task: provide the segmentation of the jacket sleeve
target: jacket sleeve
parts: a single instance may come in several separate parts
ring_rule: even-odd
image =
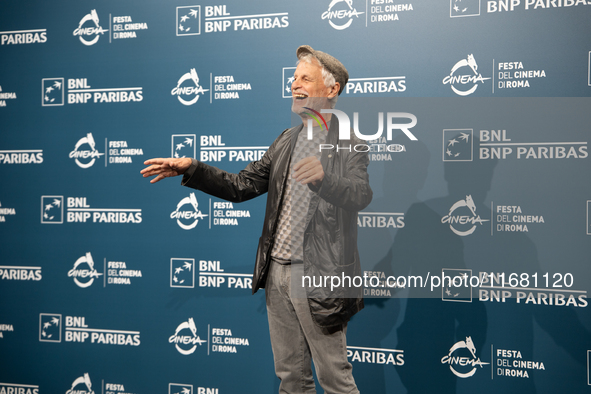
[[[242,202],[259,196],[267,192],[273,156],[277,142],[277,139],[260,160],[249,163],[245,169],[236,174],[230,173],[202,162],[195,160],[190,168],[184,175],[181,184],[204,192],[213,196],[233,202]]]
[[[326,171],[321,186],[317,189],[311,186],[312,190],[318,193],[321,198],[330,203],[345,210],[358,212],[368,206],[372,199],[373,193],[369,184],[369,176],[367,172],[367,167],[369,163],[369,158],[366,152],[353,152],[347,155],[345,166],[345,171],[342,176],[330,171]]]

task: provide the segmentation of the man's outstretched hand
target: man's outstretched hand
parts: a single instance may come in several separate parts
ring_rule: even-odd
[[[184,174],[191,165],[193,161],[189,158],[155,158],[144,161],[144,164],[150,166],[143,169],[140,173],[145,177],[149,177],[154,175],[158,175],[149,182],[151,183],[155,183],[167,177],[173,177]]]

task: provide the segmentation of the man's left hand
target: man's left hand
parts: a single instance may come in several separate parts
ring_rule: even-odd
[[[315,186],[319,186],[322,181],[324,177],[324,173],[322,165],[319,159],[315,156],[311,156],[305,158],[301,160],[292,167],[294,171],[293,175],[294,179],[304,185],[310,183],[311,183]]]

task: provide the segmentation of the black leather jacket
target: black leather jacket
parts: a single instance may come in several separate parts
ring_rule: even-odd
[[[369,162],[367,153],[357,152],[352,147],[362,142],[352,135],[350,140],[338,140],[338,120],[333,115],[326,143],[339,147],[339,151],[323,149],[321,160],[325,175],[320,187],[309,186],[313,191],[308,212],[304,237],[304,276],[348,276],[361,275],[357,243],[357,212],[363,209],[371,202],[372,196],[367,169]],[[220,198],[234,202],[242,202],[268,192],[264,225],[258,247],[253,278],[253,294],[260,288],[264,288],[277,228],[280,209],[282,205],[283,193],[290,170],[290,159],[298,134],[303,128],[303,124],[283,131],[260,160],[252,162],[236,175],[195,160],[183,177],[182,184]],[[319,326],[328,327],[344,323],[363,308],[362,288],[340,287],[331,292],[323,287],[307,287],[306,291],[313,319]]]

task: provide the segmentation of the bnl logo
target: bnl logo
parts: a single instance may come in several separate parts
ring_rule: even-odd
[[[42,106],[64,106],[64,78],[43,78],[42,81]]]
[[[200,5],[195,5],[193,6],[182,6],[176,8],[176,19],[177,29],[176,36],[199,35],[201,32],[201,9]]]
[[[61,342],[61,328],[62,318],[61,314],[52,314],[40,313],[40,322],[39,333],[40,331],[39,341],[46,342]]]
[[[285,98],[290,98],[292,97],[291,86],[294,81],[294,74],[296,67],[284,67],[283,70],[283,82],[282,97]]]
[[[196,159],[196,134],[182,134],[178,135],[172,134],[171,151],[171,157],[178,158],[182,158],[186,157]]]
[[[171,258],[170,264],[171,270],[171,279],[170,286],[173,287],[190,288],[194,288],[194,279],[195,275],[194,273],[195,259],[191,258]]]
[[[41,224],[63,224],[63,196],[41,196]]]
[[[450,0],[450,18],[458,17],[479,16],[480,14],[480,0]]]
[[[218,388],[212,388],[196,387],[194,392],[193,385],[188,384],[169,383],[169,394],[219,394]]]
[[[184,384],[170,383],[169,386],[169,394],[193,394],[193,386],[189,384]]]
[[[443,282],[441,286],[442,288],[442,301],[465,302],[472,302],[472,286],[469,282],[469,280],[472,276],[472,269],[465,269],[443,268],[442,273]],[[460,282],[460,286],[456,285]]]
[[[473,161],[473,129],[443,129],[443,162],[460,161]]]

